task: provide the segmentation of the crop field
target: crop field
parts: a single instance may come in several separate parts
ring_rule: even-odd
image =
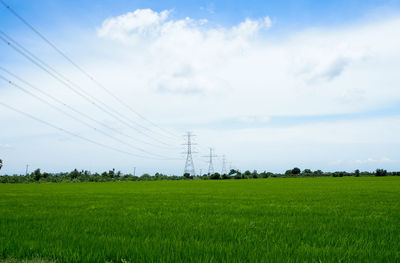
[[[348,178],[277,178],[246,180],[202,181],[177,181],[88,183],[0,184],[0,262],[16,262],[24,260],[33,260],[43,262],[266,262],[400,262],[400,177],[352,177]]]

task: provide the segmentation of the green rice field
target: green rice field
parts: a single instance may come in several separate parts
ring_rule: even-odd
[[[243,180],[198,181],[194,180],[174,181],[91,183],[0,184],[0,262],[18,262],[26,260],[36,262],[278,262],[400,262],[400,177],[346,177],[340,178],[278,178]]]

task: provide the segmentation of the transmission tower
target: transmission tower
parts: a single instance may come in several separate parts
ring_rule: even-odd
[[[187,139],[187,143],[183,144],[187,146],[187,153],[186,151],[187,156],[185,165],[184,172],[185,174],[188,173],[192,176],[195,176],[195,169],[192,154],[192,145],[196,145],[192,143],[192,138],[194,135],[190,132],[188,132],[185,136]]]
[[[207,156],[203,156],[209,158],[209,164],[208,173],[209,175],[214,174],[213,159],[213,157],[218,157],[217,155],[213,155],[213,150],[212,148],[208,148],[210,149],[210,154]]]
[[[221,173],[222,175],[227,174],[226,167],[226,157],[224,154],[222,157],[222,168]]]

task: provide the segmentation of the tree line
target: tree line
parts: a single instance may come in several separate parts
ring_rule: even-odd
[[[156,173],[152,175],[146,173],[140,176],[136,176],[131,174],[125,174],[114,169],[100,173],[91,173],[90,171],[82,170],[80,171],[76,169],[70,172],[60,173],[51,173],[43,172],[39,169],[37,169],[31,173],[26,175],[8,175],[0,176],[0,183],[39,183],[52,182],[56,183],[65,182],[103,182],[126,181],[148,181],[171,180],[218,180],[241,179],[277,178],[282,177],[290,178],[291,177],[341,177],[352,176],[356,177],[375,176],[400,176],[400,172],[389,172],[383,169],[378,169],[373,172],[356,170],[352,172],[339,171],[335,172],[324,172],[320,170],[312,171],[309,169],[305,169],[302,171],[296,167],[295,168],[288,170],[284,173],[274,173],[265,171],[261,172],[253,171],[252,172],[248,170],[244,172],[234,169],[225,174],[216,173],[212,174],[205,174],[196,176],[192,176],[189,174],[185,174],[182,176],[171,176],[160,173]]]

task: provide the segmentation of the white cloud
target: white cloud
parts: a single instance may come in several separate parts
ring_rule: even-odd
[[[139,9],[135,11],[127,13],[123,15],[113,18],[106,19],[103,23],[101,28],[97,31],[100,36],[105,36],[116,39],[123,40],[129,36],[135,34],[152,35],[156,34],[159,30],[160,24],[167,19],[168,15],[170,11],[168,10],[159,13],[155,12],[150,9]]]
[[[168,19],[171,13],[171,10],[165,10],[161,12],[156,12],[150,9],[138,9],[133,12],[129,12],[125,14],[115,17],[106,19],[97,31],[99,36],[123,41],[133,37],[160,37],[168,35],[187,34],[191,31],[194,33],[199,33],[203,34],[203,37],[209,37],[219,33],[225,34],[225,38],[251,36],[263,29],[271,28],[272,20],[267,16],[261,19],[255,20],[247,18],[242,22],[240,24],[229,29],[221,28],[200,28],[208,22],[206,19],[195,20],[188,17],[176,20]]]
[[[117,53],[123,52],[119,68],[111,69],[113,75],[122,68],[131,68],[134,76],[120,75],[121,83],[132,83],[133,77],[141,79],[140,83],[142,95],[155,100],[162,100],[170,93],[170,99],[180,101],[169,106],[169,113],[178,117],[177,121],[182,122],[182,117],[179,113],[183,107],[189,108],[187,116],[204,120],[211,117],[218,119],[237,118],[243,115],[250,116],[342,114],[369,110],[400,99],[396,84],[400,81],[400,77],[393,69],[400,66],[400,60],[394,58],[400,57],[400,38],[392,32],[400,26],[400,19],[395,18],[336,29],[322,29],[297,32],[280,39],[271,39],[267,31],[262,30],[271,26],[271,19],[267,17],[259,19],[248,19],[232,27],[212,26],[202,21],[189,18],[181,19],[172,18],[169,11],[156,12],[149,10],[135,10],[137,11],[106,20],[98,30],[99,36],[105,40],[111,40],[106,44]],[[135,14],[147,13],[143,17]],[[242,105],[242,107],[232,107],[232,105]],[[157,92],[164,94],[158,97]],[[147,15],[154,18],[148,20]],[[121,20],[125,23],[115,22]]]
[[[270,18],[268,16],[263,19],[257,20],[253,20],[248,18],[237,26],[232,28],[233,33],[238,36],[241,37],[247,37],[252,36],[257,33],[262,29],[271,27],[272,22]]]

